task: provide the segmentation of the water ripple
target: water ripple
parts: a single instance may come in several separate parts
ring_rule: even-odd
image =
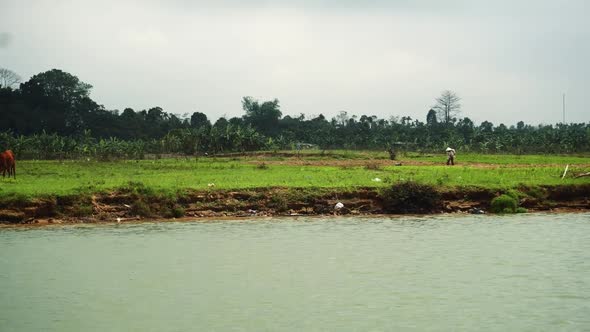
[[[148,223],[111,225],[73,225],[38,228],[0,228],[0,323],[4,330],[80,331],[85,330],[288,330],[590,330],[590,214],[527,214],[512,216],[439,216],[315,217],[244,219],[233,221]]]

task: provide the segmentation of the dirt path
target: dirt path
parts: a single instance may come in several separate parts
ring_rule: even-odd
[[[372,159],[364,160],[360,159],[346,160],[310,160],[294,158],[283,160],[256,160],[248,161],[248,163],[258,165],[263,163],[267,165],[309,166],[322,166],[345,167],[368,167],[407,166],[445,166],[444,161],[434,162],[436,161],[428,161],[406,160],[395,161],[380,159]],[[564,167],[564,164],[499,164],[487,163],[465,162],[457,162],[455,166],[466,166],[474,168],[488,169],[503,168],[519,168],[542,167]],[[575,167],[581,169],[590,168],[590,163],[588,164],[576,164]]]

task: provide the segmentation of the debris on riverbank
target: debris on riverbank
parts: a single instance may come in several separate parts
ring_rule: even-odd
[[[339,210],[339,214],[362,215],[385,214],[399,214],[478,213],[490,212],[492,200],[501,195],[515,199],[513,212],[536,211],[590,211],[590,184],[550,186],[520,187],[508,190],[497,190],[473,187],[435,189],[435,187],[407,182],[386,189],[370,188],[263,188],[243,190],[182,190],[174,194],[156,192],[139,184],[133,184],[111,191],[88,194],[61,196],[49,196],[30,199],[19,197],[6,198],[0,201],[0,222],[7,224],[42,223],[72,223],[125,222],[146,219],[156,219],[230,217],[320,215],[330,215],[334,213],[334,207],[339,203],[347,208]]]

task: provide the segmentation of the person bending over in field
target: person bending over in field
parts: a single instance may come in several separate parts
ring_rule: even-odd
[[[446,151],[448,158],[446,164],[449,165],[454,165],[454,163],[456,152],[455,150],[449,147],[446,150]]]

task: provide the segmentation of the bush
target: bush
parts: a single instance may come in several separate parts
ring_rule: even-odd
[[[434,211],[439,209],[441,205],[441,195],[433,186],[409,181],[397,184],[387,189],[382,190],[379,195],[382,200],[384,211],[391,213],[425,213]]]
[[[150,208],[144,201],[140,200],[137,200],[132,204],[130,214],[145,217],[150,217],[152,214]]]
[[[172,217],[179,218],[184,217],[185,215],[185,210],[183,207],[176,205],[171,209]]]
[[[274,209],[278,212],[284,212],[288,210],[288,205],[287,198],[282,195],[278,194],[274,194],[270,199],[269,203],[269,207],[273,208]]]
[[[495,213],[515,213],[518,206],[517,200],[511,196],[503,194],[491,200],[491,211]]]
[[[511,189],[507,191],[506,194],[507,195],[513,198],[518,202],[519,199],[524,195],[518,191],[513,189]]]

